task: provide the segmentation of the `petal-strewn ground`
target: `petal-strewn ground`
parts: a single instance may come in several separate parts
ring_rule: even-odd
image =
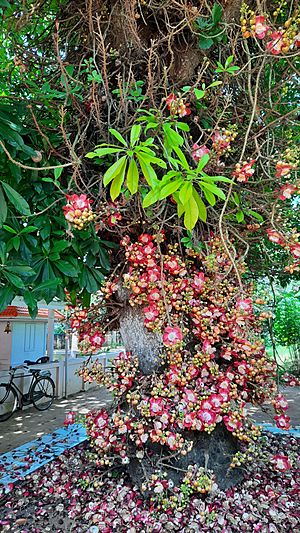
[[[44,533],[48,531],[58,533],[72,532],[109,533],[205,532],[226,533],[256,532],[271,533],[292,533],[300,530],[300,473],[296,463],[300,448],[300,440],[289,436],[284,437],[265,433],[263,448],[266,456],[283,455],[288,456],[294,466],[283,472],[278,471],[270,461],[262,463],[254,458],[247,464],[244,483],[226,492],[216,492],[205,498],[194,496],[187,507],[182,511],[171,510],[164,512],[159,512],[144,502],[139,492],[127,483],[125,478],[99,469],[90,454],[86,444],[67,451],[47,465],[26,478],[19,486],[9,486],[10,492],[3,496],[0,503],[0,524],[3,531]]]

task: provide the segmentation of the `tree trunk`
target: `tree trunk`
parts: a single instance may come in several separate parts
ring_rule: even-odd
[[[193,449],[184,456],[179,453],[176,457],[167,447],[156,444],[149,444],[148,452],[142,459],[132,458],[128,466],[128,472],[134,484],[140,487],[149,479],[152,474],[158,470],[167,474],[168,479],[171,479],[177,487],[189,465],[197,465],[213,471],[219,487],[223,490],[241,481],[243,472],[239,468],[231,469],[230,466],[233,456],[239,449],[238,441],[226,428],[222,422],[210,435],[205,432],[185,431],[182,436],[193,442]],[[120,319],[120,331],[125,349],[138,357],[140,370],[145,375],[149,375],[155,372],[159,373],[161,369],[160,356],[163,347],[161,335],[148,332],[144,324],[144,316],[142,310],[128,305],[123,312]],[[132,451],[134,456],[134,445]]]

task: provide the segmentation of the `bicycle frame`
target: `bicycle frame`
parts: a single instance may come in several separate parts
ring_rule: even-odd
[[[13,371],[11,374],[10,380],[7,385],[12,388],[13,388],[17,396],[18,400],[18,409],[22,409],[23,406],[29,405],[32,403],[31,396],[31,390],[37,379],[35,375],[30,373],[30,374],[19,376],[23,378],[32,376],[31,377],[31,382],[27,393],[24,394],[20,389],[14,382],[15,374]]]

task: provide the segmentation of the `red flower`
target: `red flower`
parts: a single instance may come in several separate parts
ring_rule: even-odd
[[[151,398],[149,404],[150,402],[150,412],[151,416],[156,416],[161,415],[164,411],[164,405],[163,400],[162,398],[154,399],[156,398]]]
[[[67,413],[64,421],[64,425],[67,426],[71,425],[75,423],[76,416],[76,412],[74,411],[69,411],[71,412]]]
[[[183,423],[184,427],[188,428],[188,429],[192,427],[195,421],[196,415],[196,413],[194,412],[187,413],[186,412],[183,421]]]
[[[252,302],[251,298],[248,298],[244,299],[238,299],[236,304],[236,308],[240,311],[242,311],[245,313],[252,313]]]
[[[210,151],[209,150],[206,146],[206,145],[199,146],[197,143],[194,143],[192,147],[192,157],[197,163],[205,154],[209,154]]]
[[[288,456],[281,454],[277,454],[272,457],[271,461],[274,465],[277,471],[283,472],[292,468],[292,464],[291,463],[289,460]]]
[[[290,427],[290,418],[284,414],[280,414],[282,415],[276,415],[275,414],[274,419],[276,422],[276,426],[281,429],[286,430],[288,430]]]
[[[147,320],[152,321],[159,315],[159,312],[157,308],[153,305],[149,305],[149,306],[144,308],[143,310],[144,314],[147,319]]]
[[[284,247],[285,241],[283,237],[278,231],[270,229],[267,229],[266,232],[270,241],[280,245]]]
[[[235,170],[232,174],[232,176],[237,178],[237,181],[245,183],[249,181],[247,180],[253,175],[255,171],[252,167],[256,161],[254,158],[253,160],[252,160],[248,162],[244,162],[242,167],[239,163],[235,165]]]
[[[266,25],[266,18],[263,16],[256,16],[255,19],[255,28],[254,33],[255,31],[255,36],[259,39],[263,39],[266,35],[269,29],[269,26]]]
[[[293,165],[284,161],[278,161],[276,164],[276,173],[275,175],[277,178],[289,176],[290,172],[294,167]]]
[[[180,99],[178,105],[178,113],[179,117],[182,117],[187,116],[191,114],[191,110],[189,108],[190,104],[188,103],[184,103],[183,100]]]
[[[296,191],[297,190],[295,186],[291,184],[286,183],[280,188],[280,192],[279,199],[283,200],[283,201],[287,199],[291,199],[292,196]]]
[[[283,40],[283,32],[281,31],[276,31],[271,34],[271,38],[272,40],[267,43],[266,46],[269,51],[274,55],[276,55],[280,54],[285,45],[285,43]]]
[[[152,242],[153,238],[150,234],[142,234],[138,237],[138,241],[141,243],[146,244],[150,244],[148,243]]]
[[[294,244],[290,246],[290,251],[294,257],[294,258],[299,259],[300,257],[300,244]]]
[[[152,289],[148,295],[148,300],[151,302],[156,302],[160,300],[161,298],[161,297],[160,293],[158,289]]]
[[[91,336],[89,340],[90,340],[91,344],[96,345],[94,346],[101,347],[103,344],[105,339],[102,333],[96,332]]]
[[[284,411],[288,409],[288,403],[285,397],[280,393],[280,394],[276,395],[278,396],[274,399],[273,403],[276,410],[279,411],[283,410]]]
[[[197,417],[204,423],[208,425],[211,425],[215,423],[217,416],[215,412],[214,411],[206,410],[201,410],[197,412]]]
[[[166,326],[163,336],[163,343],[167,346],[173,346],[181,342],[183,338],[183,336],[182,332],[179,327],[174,327],[168,326],[167,328]]]
[[[174,93],[172,93],[166,98],[166,102],[168,109],[171,109],[172,105],[177,101],[177,99]]]
[[[200,272],[196,274],[195,273],[193,280],[191,284],[192,288],[194,289],[196,293],[200,293],[202,290],[205,283],[205,277],[204,273]]]

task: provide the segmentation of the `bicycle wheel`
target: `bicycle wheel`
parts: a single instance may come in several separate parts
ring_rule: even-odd
[[[7,384],[0,384],[0,422],[8,420],[12,415],[16,409],[18,400],[17,394],[11,386]]]
[[[37,378],[32,387],[31,392],[31,400],[36,409],[43,411],[48,409],[51,405],[54,399],[55,391],[55,385],[53,381],[50,377],[41,377],[43,376]]]

